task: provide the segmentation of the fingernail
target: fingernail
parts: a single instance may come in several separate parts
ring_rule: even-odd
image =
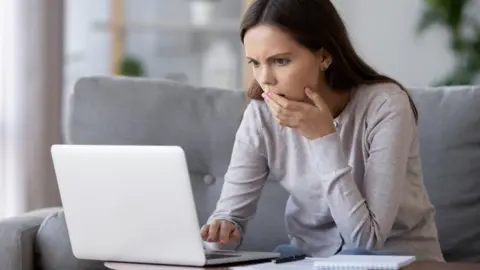
[[[273,96],[273,93],[272,92],[268,92],[267,95],[269,96]]]
[[[225,244],[225,241],[223,240],[220,241],[221,244]]]

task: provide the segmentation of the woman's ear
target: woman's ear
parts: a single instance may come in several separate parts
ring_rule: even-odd
[[[320,63],[320,67],[322,71],[324,71],[328,69],[332,62],[332,58],[329,52],[322,48],[317,52],[317,56],[318,58]]]

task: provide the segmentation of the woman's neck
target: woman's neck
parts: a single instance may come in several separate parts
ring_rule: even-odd
[[[328,106],[333,118],[335,118],[339,116],[343,111],[346,107],[351,97],[351,91],[336,91],[328,87],[326,87],[319,91],[318,91]]]

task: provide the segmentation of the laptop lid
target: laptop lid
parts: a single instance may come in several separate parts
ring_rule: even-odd
[[[51,149],[52,157],[72,247],[73,254],[80,259],[127,262],[194,265],[205,265],[205,257],[198,219],[184,152],[179,146],[124,146],[102,145],[54,145]]]

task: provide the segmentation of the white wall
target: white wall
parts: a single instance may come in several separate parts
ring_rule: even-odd
[[[106,31],[95,29],[94,22],[107,22],[109,17],[110,7],[110,1],[86,0],[69,0],[65,2],[65,64],[66,88],[71,91],[72,83],[80,76],[94,74],[108,74],[110,71],[110,34]]]
[[[433,28],[421,36],[415,35],[415,28],[424,6],[424,0],[333,0],[345,21],[358,52],[372,65],[380,71],[393,77],[408,86],[418,86],[429,85],[442,78],[453,67],[454,59],[448,47],[448,35],[443,29]],[[107,21],[110,1],[86,0],[67,0],[66,20],[67,53],[80,57],[80,62],[70,64],[66,70],[70,83],[79,75],[92,74],[103,74],[109,72],[109,38],[107,32],[95,31],[91,25],[94,20]],[[191,43],[192,39],[183,35],[155,34],[148,32],[127,35],[126,48],[127,52],[139,56],[145,61],[148,74],[152,76],[165,76],[169,72],[186,71],[190,76],[191,81],[198,81],[194,67],[199,64],[197,55],[188,54],[188,47],[199,45]],[[182,21],[187,19],[188,13],[185,1],[159,0],[126,1],[129,19],[157,19],[162,20],[173,19]],[[232,10],[232,5],[236,0],[222,0],[221,15],[234,16],[240,6]],[[174,41],[182,40],[186,48],[176,47],[183,50],[184,56],[163,50],[162,47],[168,47]],[[67,83],[66,88],[70,89],[72,85]],[[239,43],[237,49],[242,50]],[[227,14],[231,10],[233,14]]]
[[[64,136],[68,139],[67,126],[68,115],[70,110],[69,102],[70,96],[73,92],[74,85],[79,77],[91,75],[105,75],[110,73],[110,36],[108,32],[99,30],[94,27],[95,22],[107,22],[110,10],[110,1],[104,0],[100,1],[96,0],[66,0],[64,6],[65,11],[64,26],[64,76],[63,91],[64,95],[63,100],[63,112],[62,127]]]
[[[201,80],[201,54],[214,38],[224,38],[230,41],[238,55],[238,70],[243,71],[241,64],[243,57],[238,35],[235,31],[231,33],[219,35],[202,32],[194,33],[187,31],[176,32],[168,31],[157,31],[153,28],[132,30],[131,27],[125,34],[125,53],[141,59],[147,77],[164,77],[184,72],[189,83],[199,84]],[[95,29],[93,25],[96,22],[108,22],[110,11],[110,1],[104,0],[67,0],[66,5],[66,51],[68,62],[65,71],[66,81],[65,88],[67,93],[71,92],[74,83],[79,76],[94,74],[110,74],[110,36],[108,30]],[[125,20],[131,22],[154,22],[185,23],[189,21],[189,0],[124,0],[125,6]],[[216,19],[232,18],[239,20],[243,5],[241,0],[221,0],[216,11]],[[242,74],[238,74],[238,86],[242,83]]]
[[[453,67],[454,61],[453,55],[448,48],[448,34],[443,29],[431,28],[424,34],[417,36],[415,32],[416,25],[419,20],[424,4],[424,0],[333,0],[346,23],[358,52],[373,66],[381,72],[394,77],[406,86],[422,86],[429,85],[440,79]]]
[[[222,34],[214,33],[189,31],[155,31],[151,29],[142,31],[130,31],[126,33],[125,44],[125,52],[142,60],[147,77],[166,77],[184,72],[187,82],[194,84],[202,84],[201,74],[202,56],[210,44],[217,39],[227,40],[237,53],[238,70],[242,72],[243,54],[238,33],[234,31]],[[177,23],[182,24],[190,22],[189,13],[189,6],[190,0],[126,0],[126,21],[138,22]],[[239,0],[220,0],[215,10],[215,20],[228,19],[240,21],[240,17],[244,3]],[[242,74],[238,74],[236,82],[239,86],[242,82]]]

